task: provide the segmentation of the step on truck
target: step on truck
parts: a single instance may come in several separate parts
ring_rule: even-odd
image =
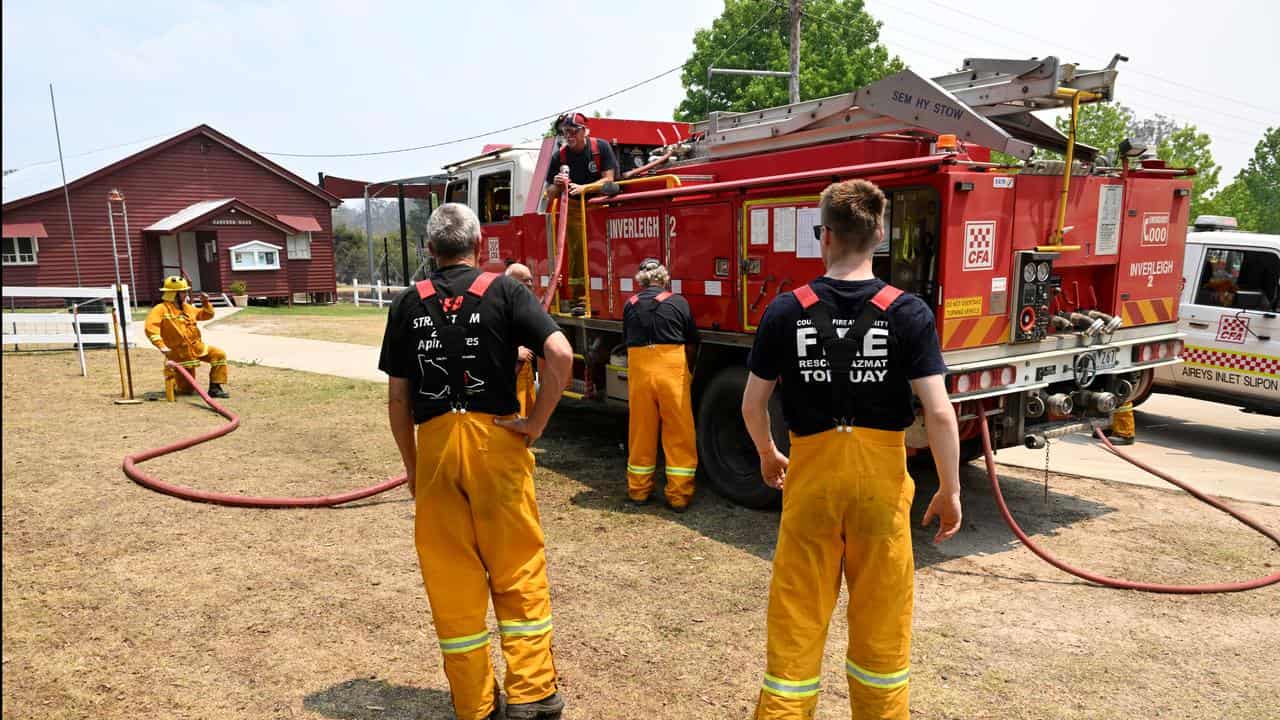
[[[819,194],[831,182],[863,177],[882,187],[888,199],[885,240],[873,257],[877,276],[924,299],[933,308],[966,459],[980,455],[979,422],[989,423],[996,447],[1041,443],[1046,438],[1109,422],[1110,412],[1133,395],[1145,372],[1179,362],[1183,337],[1176,327],[1193,169],[1167,167],[1127,141],[1117,148],[1089,148],[1034,115],[1041,110],[1066,109],[1073,121],[1081,105],[1113,99],[1120,55],[1102,69],[1087,69],[1050,57],[1029,60],[969,59],[955,72],[930,79],[907,70],[841,95],[745,113],[714,113],[699,123],[593,118],[590,134],[612,144],[623,171],[617,183],[593,185],[567,203],[586,226],[584,277],[551,279],[569,267],[557,253],[558,200],[548,202],[543,192],[547,168],[559,160],[555,137],[527,145],[487,147],[485,153],[449,165],[446,198],[475,208],[483,223],[482,261],[494,271],[515,260],[532,267],[540,291],[567,298],[570,281],[588,288],[584,316],[554,301],[551,310],[575,348],[574,375],[567,395],[590,403],[625,404],[628,391],[621,317],[638,265],[646,257],[660,257],[672,273],[672,290],[688,298],[703,339],[693,359],[700,478],[730,500],[756,508],[774,504],[778,494],[760,482],[757,457],[738,412],[753,332],[770,300],[824,273],[814,232]],[[907,433],[910,452],[926,451],[927,436],[920,419]],[[789,447],[780,411],[771,413],[780,447]]]

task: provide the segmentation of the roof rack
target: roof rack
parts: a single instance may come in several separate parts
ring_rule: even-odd
[[[959,71],[929,79],[907,69],[849,93],[744,113],[713,112],[708,119],[694,124],[694,132],[703,135],[696,152],[707,157],[721,158],[897,131],[921,130],[934,134],[954,134],[963,142],[977,144],[1027,160],[1038,146],[1060,152],[1066,149],[1067,139],[1060,131],[1031,114],[1035,111],[1071,106],[1073,92],[1082,91],[1083,103],[1112,99],[1118,63],[1127,58],[1117,53],[1104,69],[1085,70],[1051,57],[1030,60],[969,58]],[[1098,150],[1076,143],[1076,153],[1091,161]]]

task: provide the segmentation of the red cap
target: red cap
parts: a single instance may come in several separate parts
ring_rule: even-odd
[[[588,124],[586,116],[579,112],[562,114],[556,124],[557,129],[562,128],[567,125],[577,127],[584,127]]]

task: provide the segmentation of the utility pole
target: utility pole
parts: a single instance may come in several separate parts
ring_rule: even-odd
[[[790,103],[794,104],[800,102],[799,75],[800,45],[800,27],[802,0],[790,0],[790,45],[789,49],[790,69],[790,76],[789,87]]]

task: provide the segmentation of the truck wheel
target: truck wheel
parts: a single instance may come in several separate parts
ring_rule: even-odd
[[[1154,385],[1154,370],[1147,369],[1139,372],[1139,380],[1134,395],[1130,401],[1134,407],[1139,406],[1149,398],[1153,391]]]
[[[703,393],[697,413],[697,445],[699,457],[699,474],[717,493],[738,505],[758,509],[774,507],[779,503],[781,494],[763,483],[759,469],[758,454],[747,432],[741,413],[741,404],[747,376],[746,368],[730,367],[722,370],[711,379]],[[781,411],[780,395],[776,391],[769,405],[775,442],[784,453],[789,452],[789,441]]]

